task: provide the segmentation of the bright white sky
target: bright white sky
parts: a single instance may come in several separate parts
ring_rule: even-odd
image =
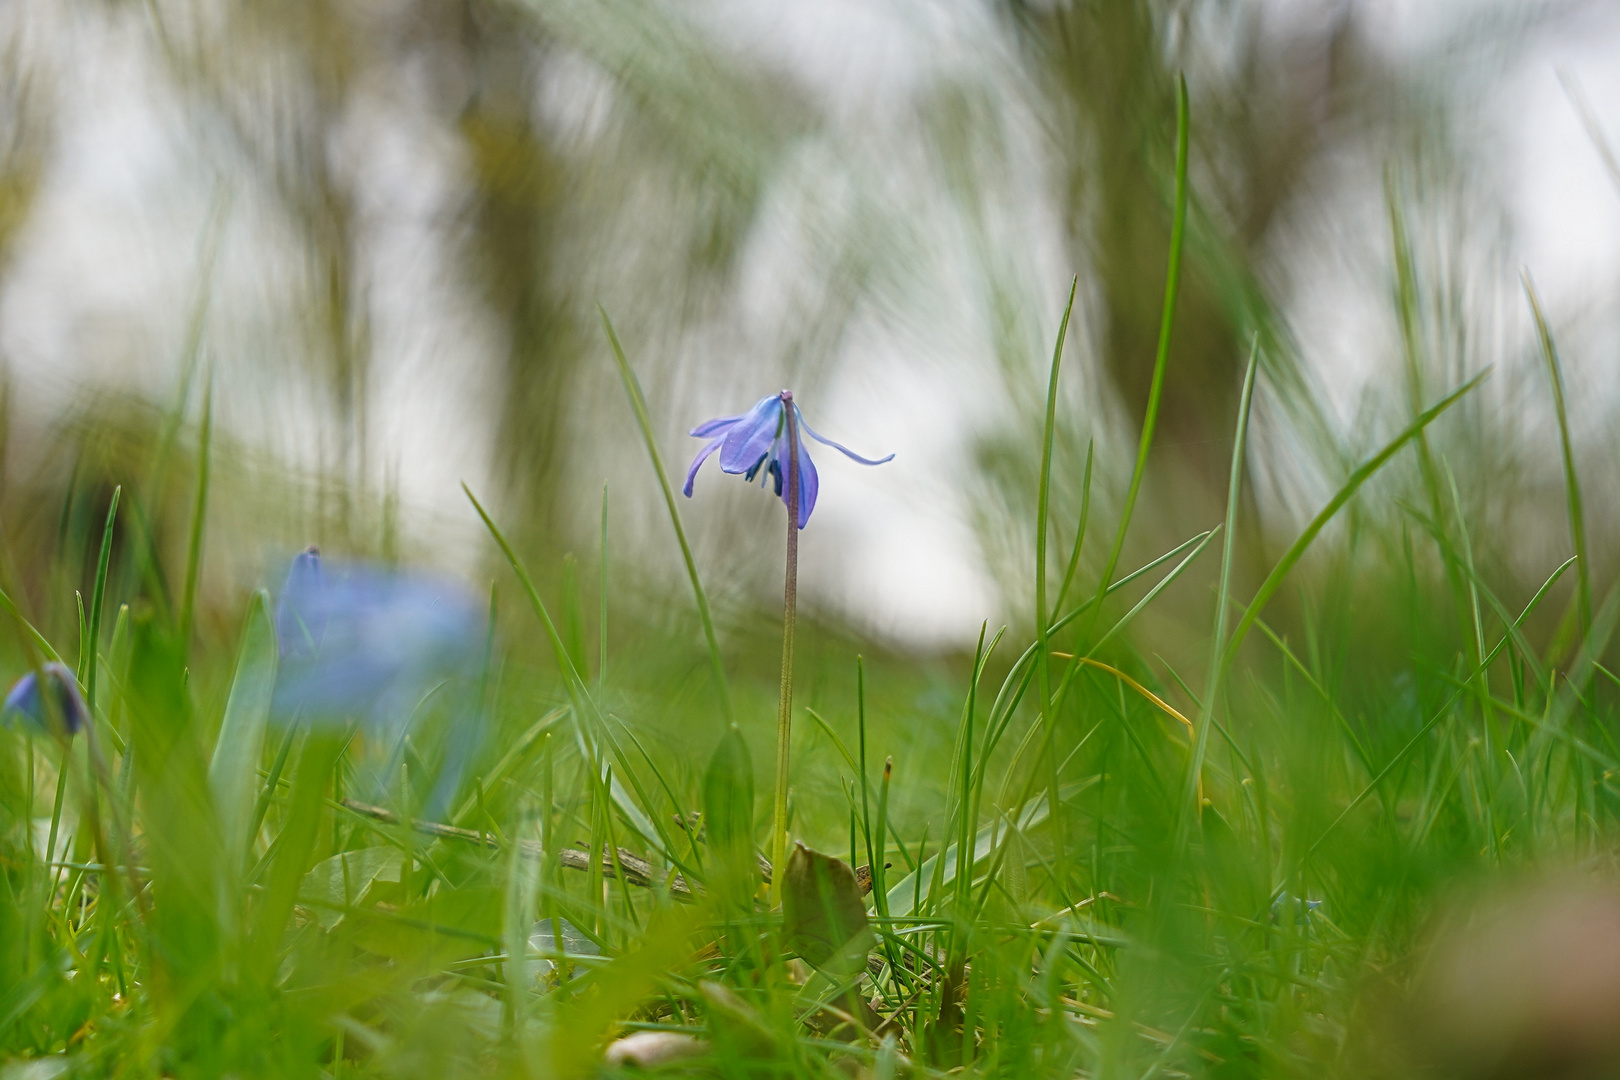
[[[688,348],[726,351],[714,371],[751,370],[749,383],[689,387],[682,397],[698,414],[668,423],[665,455],[680,467],[697,444],[676,434],[686,422],[740,410],[784,381],[765,348],[813,246],[801,212],[826,190],[824,161],[835,161],[835,182],[867,185],[880,205],[910,215],[926,266],[904,309],[863,314],[845,340],[841,363],[806,411],[819,430],[868,454],[898,453],[894,463],[870,470],[821,452],[821,500],[804,542],[803,586],[808,603],[841,613],[896,641],[924,647],[970,640],[982,618],[1004,616],[956,477],[969,467],[970,434],[1008,416],[998,375],[973,374],[990,349],[982,267],[987,264],[1024,299],[1033,356],[1048,347],[1069,273],[1050,200],[1038,176],[1007,176],[994,211],[993,250],[983,253],[952,219],[914,128],[917,89],[939,79],[995,80],[1011,61],[993,26],[971,7],[902,0],[788,5],[732,0],[715,7],[729,47],[759,55],[799,80],[832,117],[830,147],[802,147],[747,250],[733,328],[697,332]],[[332,459],[286,371],[287,284],[300,273],[295,247],[260,190],[216,177],[197,147],[199,121],[170,91],[136,7],[28,0],[19,18],[54,91],[59,131],[43,195],[0,290],[0,352],[12,369],[21,414],[47,419],[77,400],[85,386],[116,384],[171,401],[184,327],[195,299],[201,241],[213,205],[225,206],[210,311],[210,347],[222,366],[221,423],[236,436],[307,468]],[[366,87],[343,128],[368,238],[376,372],[370,451],[374,483],[397,482],[409,528],[446,564],[471,570],[476,530],[458,483],[491,490],[490,369],[502,350],[499,334],[469,301],[441,222],[457,201],[462,167],[443,118],[422,113],[407,81]],[[1620,149],[1620,18],[1592,17],[1570,32],[1539,36],[1478,104],[1480,137],[1508,190],[1509,230],[1493,257],[1508,302],[1521,264],[1531,268],[1556,317],[1611,306],[1620,282],[1620,198],[1559,79],[1578,85],[1613,145]],[[1300,263],[1287,310],[1322,381],[1351,397],[1376,373],[1381,340],[1368,330],[1383,302],[1379,168],[1347,173],[1338,236],[1365,240]],[[685,510],[711,578],[723,568],[740,494],[711,472]],[[1478,5],[1386,0],[1374,5],[1392,51],[1421,50],[1449,11]],[[1576,336],[1566,348],[1572,382],[1588,404],[1615,398],[1614,354]],[[557,90],[556,122],[585,135],[601,117],[599,77],[582,64]],[[641,480],[613,474],[622,521],[656,523],[641,461]],[[1008,94],[1006,137],[1033,153],[1039,136]],[[634,276],[601,287],[610,311],[634,310]],[[1515,341],[1525,328],[1515,315],[1502,332]]]

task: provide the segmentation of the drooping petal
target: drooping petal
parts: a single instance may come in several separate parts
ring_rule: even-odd
[[[689,432],[690,436],[705,438],[709,438],[720,434],[744,418],[744,415],[715,418],[700,424]]]
[[[825,445],[835,448],[856,462],[869,466],[883,464],[893,459],[895,455],[892,453],[880,459],[870,459],[860,455],[839,443],[824,437],[817,433],[806,423],[795,405],[798,426],[813,439]]]
[[[817,471],[801,438],[798,457],[799,473],[798,492],[799,504],[798,527],[802,529],[807,522],[816,500],[819,484]],[[789,506],[786,488],[786,479],[791,466],[787,451],[782,449],[779,457],[773,459],[770,469],[775,485],[775,495],[783,501],[785,507]]]
[[[722,471],[732,474],[742,473],[749,470],[767,453],[775,439],[782,419],[781,400],[775,395],[760,400],[742,419],[726,433],[720,453]]]
[[[801,438],[799,452],[799,509],[797,526],[801,529],[805,527],[816,503],[819,484],[817,471],[809,454]]]
[[[687,473],[683,490],[684,495],[691,498],[696,474],[703,463],[709,457],[721,446],[724,436],[713,439],[705,445],[692,462]]]

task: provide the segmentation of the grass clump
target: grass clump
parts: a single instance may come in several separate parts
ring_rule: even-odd
[[[1599,594],[1577,558],[1547,568],[1545,584],[1521,604],[1497,593],[1478,561],[1455,478],[1426,437],[1485,375],[1418,404],[1410,423],[1358,464],[1247,591],[1235,567],[1251,405],[1264,371],[1257,342],[1239,395],[1224,521],[1191,523],[1183,543],[1118,574],[1152,440],[1176,295],[1173,254],[1148,417],[1108,556],[1093,580],[1082,554],[1090,505],[1091,453],[1073,548],[1055,591],[1045,577],[1062,330],[1054,351],[1042,437],[1033,624],[984,631],[942,703],[938,678],[902,657],[838,655],[836,676],[808,666],[787,817],[798,846],[780,867],[755,773],[769,739],[770,678],[729,664],[654,440],[647,404],[616,338],[612,347],[658,474],[702,620],[704,650],[641,627],[637,646],[609,657],[605,565],[601,653],[590,663],[577,569],[565,566],[561,607],[476,497],[501,563],[476,658],[375,717],[288,710],[278,669],[289,656],[286,597],[251,596],[233,634],[213,633],[196,604],[209,497],[209,421],[204,422],[182,572],[167,573],[141,487],[112,493],[74,646],[38,631],[9,597],[19,670],[74,656],[91,718],[82,732],[15,712],[0,738],[0,1045],[7,1076],[562,1077],[653,1071],[730,1076],[1266,1076],[1482,1074],[1518,1061],[1529,1075],[1579,1042],[1540,1041],[1528,1020],[1492,1054],[1451,1056],[1446,973],[1425,975],[1422,944],[1448,890],[1490,875],[1573,865],[1588,884],[1607,864],[1620,802],[1609,649],[1620,593]],[[1357,531],[1342,540],[1344,587],[1300,590],[1302,611],[1271,612],[1332,523],[1391,461],[1418,453],[1428,506],[1405,508],[1401,559],[1356,560]],[[1216,551],[1204,671],[1178,670],[1139,631],[1138,619],[1205,570]],[[1541,608],[1566,601],[1574,628],[1539,646],[1529,632]],[[1446,955],[1496,955],[1455,918]],[[1577,545],[1587,542],[1566,436],[1570,517]],[[1187,201],[1183,90],[1177,221]],[[392,648],[389,625],[353,653]],[[1562,376],[1543,323],[1554,387]]]

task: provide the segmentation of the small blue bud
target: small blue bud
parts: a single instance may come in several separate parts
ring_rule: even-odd
[[[69,736],[81,731],[88,722],[88,710],[73,672],[63,664],[53,661],[43,664],[42,671],[51,691],[55,706],[53,718],[40,691],[36,672],[28,672],[14,684],[6,696],[0,716],[9,726],[19,715],[39,731],[51,731],[53,721],[61,725]]]

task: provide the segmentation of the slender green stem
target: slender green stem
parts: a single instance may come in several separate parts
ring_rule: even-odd
[[[787,512],[787,535],[784,582],[783,647],[777,730],[777,746],[771,842],[771,861],[772,867],[771,900],[773,907],[779,904],[784,873],[787,837],[787,791],[789,776],[793,677],[794,639],[796,616],[796,578],[799,525],[799,448],[795,406],[790,391],[783,391],[782,396],[789,459],[785,489]]]

